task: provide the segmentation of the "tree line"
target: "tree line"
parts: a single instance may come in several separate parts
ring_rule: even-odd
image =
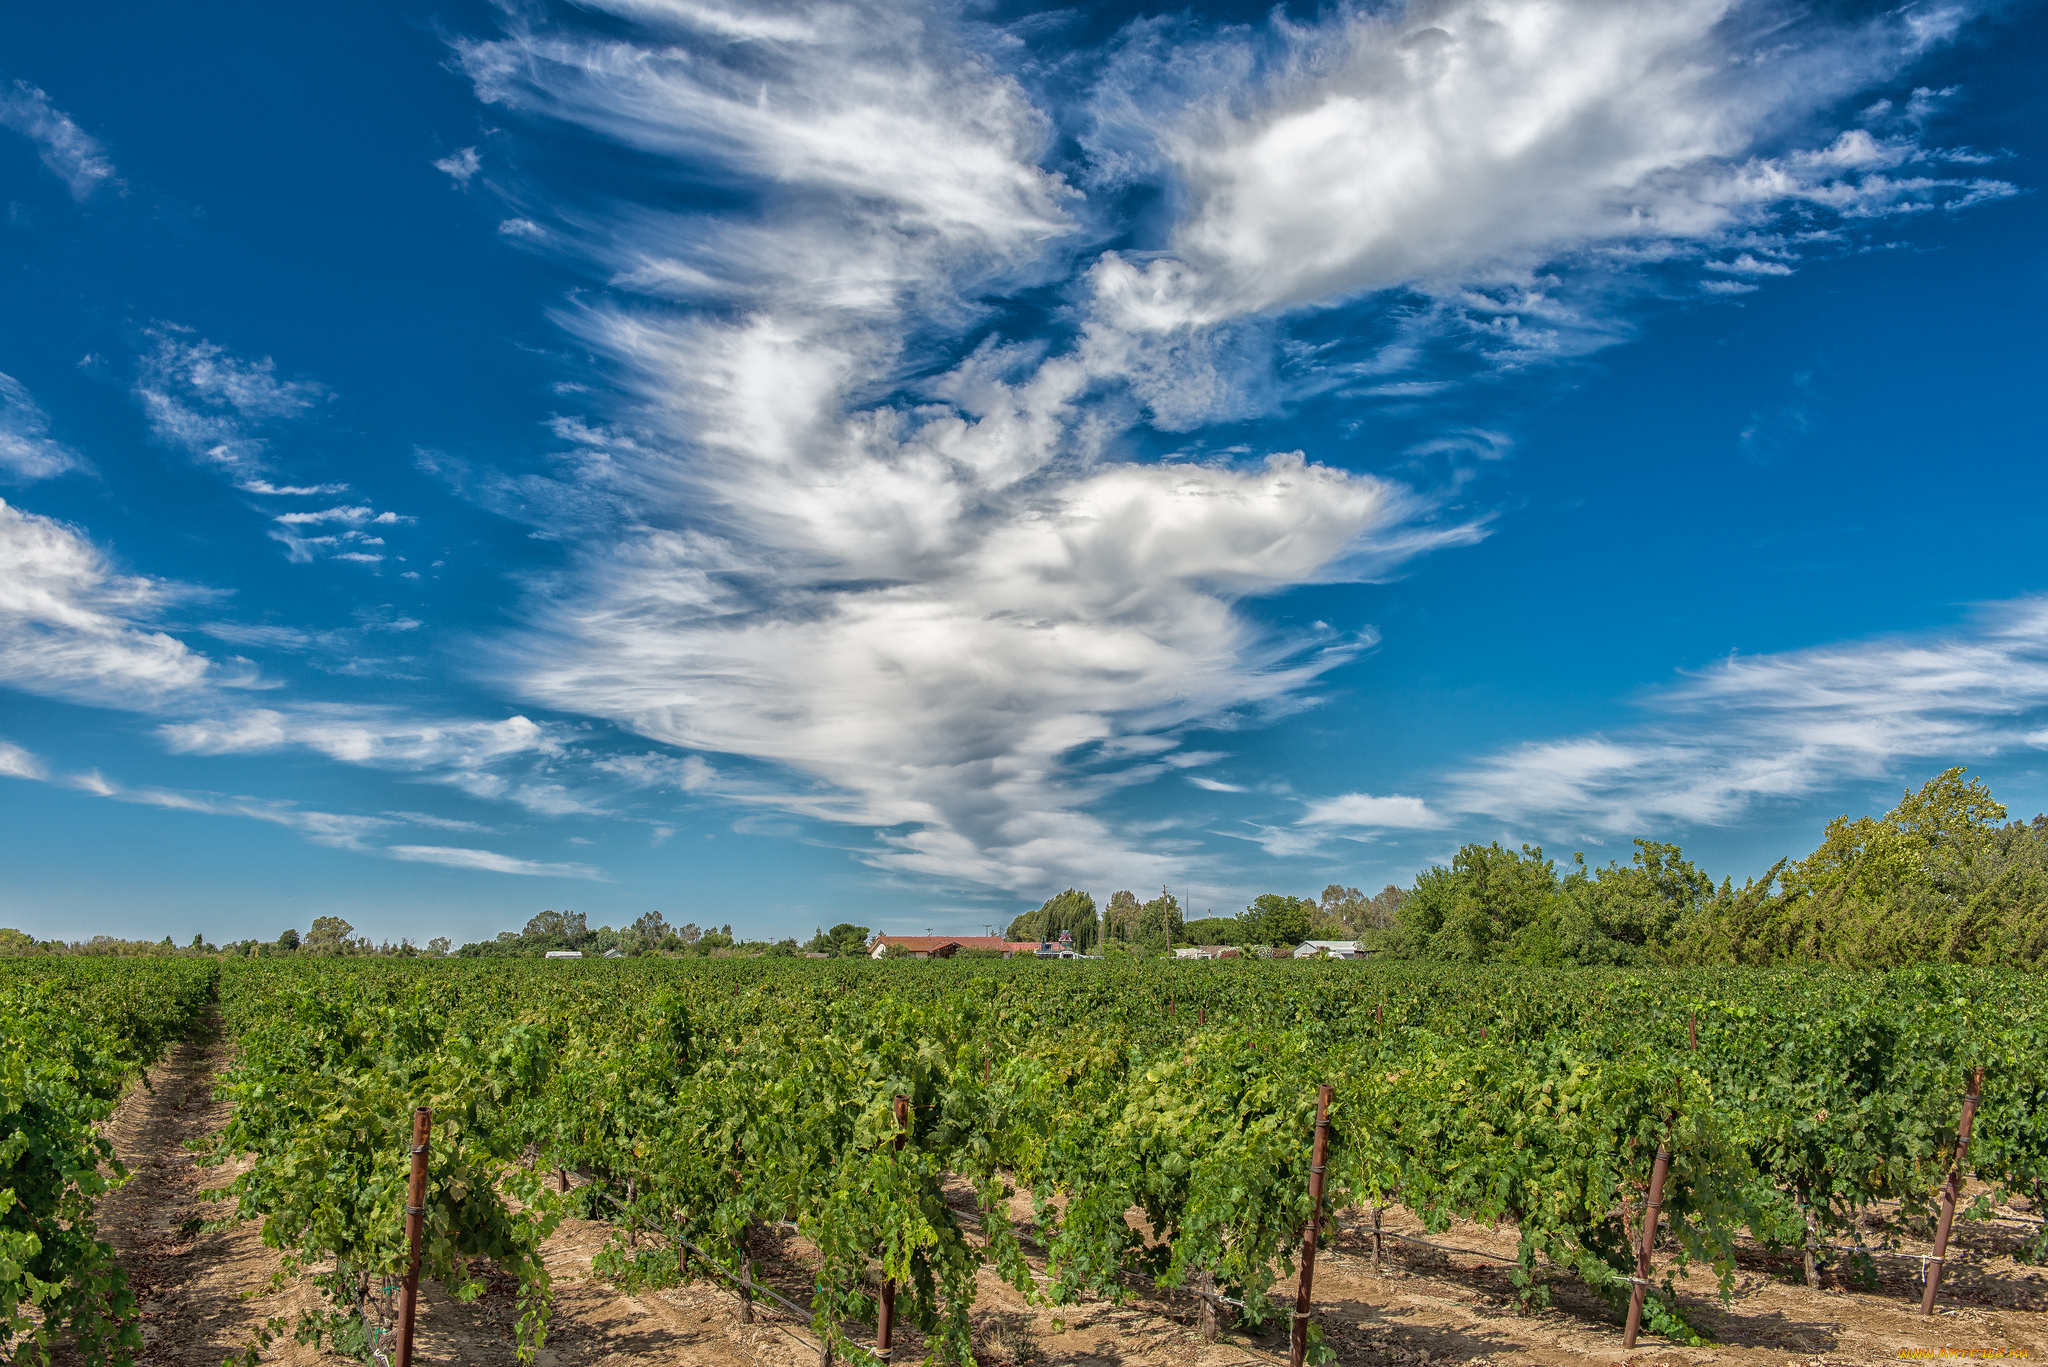
[[[1862,969],[1938,963],[2040,967],[2048,953],[2048,816],[2013,822],[1985,784],[1957,766],[1937,775],[1881,816],[1831,820],[1817,849],[1802,859],[1782,859],[1758,879],[1715,884],[1673,844],[1639,838],[1629,862],[1590,867],[1581,853],[1561,870],[1538,846],[1465,845],[1448,867],[1434,866],[1419,877],[1378,946],[1388,957],[1472,963],[1764,966],[1815,962]]]
[[[1637,838],[1629,861],[1592,865],[1578,852],[1562,867],[1536,845],[1466,844],[1449,862],[1423,871],[1409,889],[1390,885],[1374,896],[1334,883],[1316,898],[1264,893],[1237,915],[1187,920],[1170,892],[1142,904],[1131,891],[1116,892],[1099,916],[1092,895],[1070,887],[1010,923],[1011,940],[1058,939],[1063,931],[1082,953],[1160,953],[1173,946],[1209,944],[1282,952],[1309,940],[1352,941],[1378,957],[1445,962],[1628,966],[1829,964],[1873,969],[1934,962],[2039,966],[2048,956],[2048,816],[2013,823],[1982,781],[1956,766],[1932,778],[1881,816],[1833,819],[1817,849],[1803,859],[1782,859],[1758,879],[1714,882],[1672,843]]]
[[[1067,941],[1084,955],[1153,957],[1190,944],[1284,952],[1308,940],[1351,941],[1382,958],[1545,965],[1766,965],[1808,962],[1875,968],[1934,962],[2039,966],[2048,958],[2048,816],[2013,822],[1985,784],[1957,766],[1932,778],[1880,817],[1836,817],[1811,855],[1780,860],[1758,879],[1714,882],[1672,843],[1637,838],[1630,860],[1591,866],[1580,852],[1562,867],[1537,845],[1466,844],[1450,861],[1423,871],[1409,889],[1389,884],[1374,896],[1334,882],[1313,898],[1263,893],[1236,915],[1193,918],[1167,889],[1147,900],[1121,889],[1099,910],[1092,894],[1070,887],[1008,923],[1008,941]],[[589,926],[583,912],[545,910],[514,931],[456,948],[446,939],[373,943],[336,915],[314,918],[307,930],[216,946],[195,935],[190,945],[102,936],[67,944],[0,927],[0,954],[471,957],[536,957],[557,949],[599,956],[736,957],[864,957],[873,937],[869,928],[844,921],[806,940],[740,940],[731,926],[671,925],[655,910],[621,928]]]

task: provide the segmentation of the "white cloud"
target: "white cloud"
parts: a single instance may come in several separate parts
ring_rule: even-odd
[[[1756,149],[1946,40],[1963,11],[1932,27],[1909,10],[1849,21],[1721,0],[1626,6],[1596,0],[1450,0],[1330,11],[1322,22],[1201,36],[1168,19],[1137,24],[1098,94],[1091,144],[1111,181],[1165,181],[1186,201],[1160,254],[1108,254],[1095,270],[1102,314],[1129,331],[1161,332],[1391,290],[1418,290],[1466,326],[1544,335],[1566,351],[1602,342],[1599,319],[1574,319],[1566,302],[1589,285],[1604,289],[1620,267],[1701,256],[1729,244],[1774,239],[1782,222],[1811,237],[1813,215],[1853,219],[1965,205],[2015,192],[2006,182],[1895,172],[1942,161],[1911,132],[1883,140],[1855,128],[1822,145],[1765,157]]]
[[[1907,777],[1932,765],[1973,762],[2014,749],[2039,748],[2042,722],[2048,715],[2048,597],[2029,597],[1989,608],[1964,629],[1832,644],[1771,655],[1730,658],[1649,699],[1652,721],[1617,732],[1526,744],[1491,756],[1452,778],[1440,806],[1566,832],[1643,835],[1673,823],[1715,825],[1735,821],[1760,802],[1807,797],[1853,781]]]
[[[387,847],[388,856],[401,860],[439,864],[457,868],[520,875],[605,881],[604,873],[590,866],[576,863],[553,863],[525,860],[485,850],[456,847],[400,845]]]
[[[279,486],[262,479],[248,479],[235,486],[247,493],[272,496],[330,496],[347,492],[351,486],[345,483],[337,483],[297,486]]]
[[[264,462],[267,442],[259,433],[264,426],[300,416],[326,395],[324,387],[310,381],[279,381],[273,360],[248,361],[207,340],[192,340],[191,329],[162,323],[148,331],[155,345],[143,360],[135,390],[157,439],[248,480]]]
[[[624,494],[651,525],[608,540],[505,655],[516,688],[549,705],[613,719],[668,745],[770,759],[808,777],[777,794],[728,792],[825,819],[897,827],[872,857],[885,866],[1002,884],[1034,883],[1085,863],[1142,881],[1180,869],[1079,809],[1097,794],[1169,768],[1154,756],[1087,766],[1076,755],[1122,738],[1285,698],[1359,642],[1263,634],[1231,610],[1235,599],[1313,580],[1364,576],[1474,532],[1424,526],[1428,505],[1405,488],[1278,453],[1261,463],[1140,465],[1105,458],[1106,427],[1086,398],[1128,360],[1106,336],[1063,358],[992,347],[929,384],[931,403],[878,405],[861,397],[885,381],[910,335],[972,319],[974,291],[1044,279],[1074,193],[1037,164],[1051,129],[1020,88],[929,13],[813,7],[787,11],[788,34],[735,51],[704,30],[709,10],[662,9],[664,19],[698,35],[688,48],[525,30],[462,51],[484,97],[573,119],[649,151],[714,156],[761,181],[767,207],[745,223],[635,216],[564,224],[619,285],[659,297],[745,303],[730,315],[589,307],[565,320],[645,399],[633,437],[577,426],[586,471]],[[1148,362],[1155,404],[1215,405],[1190,393],[1220,379],[1208,351]]]
[[[1423,798],[1396,794],[1380,796],[1357,792],[1311,802],[1301,821],[1302,825],[1375,829],[1420,830],[1434,829],[1445,824],[1446,817],[1430,809]]]
[[[174,752],[209,754],[248,753],[299,745],[344,762],[404,770],[477,768],[516,754],[560,754],[563,745],[552,731],[520,715],[497,721],[419,719],[387,708],[309,705],[290,711],[254,708],[227,714],[215,720],[168,724],[159,731]]]
[[[48,770],[36,756],[19,745],[0,739],[0,775],[33,780],[47,779]]]
[[[44,91],[19,79],[0,98],[0,127],[9,128],[33,141],[44,166],[66,182],[74,199],[82,202],[104,185],[122,185],[101,144],[81,129],[68,115],[54,106]]]
[[[492,834],[493,828],[480,823],[411,811],[391,811],[383,814],[394,820],[437,829]]]
[[[384,545],[383,538],[371,535],[363,528],[413,523],[415,518],[389,511],[379,512],[366,503],[274,515],[270,537],[286,546],[288,558],[295,563],[309,563],[322,556],[334,560],[377,564],[385,558],[382,553],[366,552],[361,547]],[[338,524],[345,529],[324,535],[307,535],[302,528]]]
[[[720,780],[716,770],[697,755],[678,757],[649,752],[644,754],[607,756],[593,762],[593,769],[621,778],[639,787],[671,786],[690,792],[710,789]]]
[[[384,818],[307,810],[288,802],[150,786],[135,789],[107,779],[95,770],[53,780],[89,793],[117,801],[167,810],[247,818],[285,827],[319,845],[355,851],[375,850],[367,841],[394,823]],[[23,777],[48,778],[47,773],[23,774]]]
[[[0,469],[25,482],[48,478],[71,471],[89,468],[83,458],[75,451],[50,436],[47,417],[24,386],[11,377],[0,372]]]
[[[192,592],[159,580],[120,574],[82,532],[49,518],[22,511],[0,499],[0,684],[82,703],[152,709],[175,697],[248,680],[224,671],[174,637],[143,625],[166,603]]]
[[[289,828],[315,844],[409,862],[425,862],[484,872],[608,881],[602,871],[586,864],[533,862],[480,849],[417,845],[377,845],[375,839],[398,824],[424,825],[448,830],[481,831],[488,829],[474,823],[409,812],[372,816],[306,810],[288,802],[157,787],[129,788],[94,771],[65,777],[68,786],[117,801],[175,811],[247,818]],[[49,774],[31,755],[0,741],[0,774],[48,781]]]
[[[770,760],[793,777],[724,794],[883,831],[868,858],[882,867],[1011,887],[1093,876],[1142,883],[1186,872],[1185,852],[1089,811],[1109,791],[1167,773],[1182,729],[1302,703],[1315,678],[1367,642],[1318,628],[1290,637],[1256,627],[1238,602],[1308,583],[1377,578],[1430,549],[1477,540],[1481,524],[1435,520],[1442,497],[1289,453],[1209,463],[1133,461],[1120,439],[1141,422],[1177,432],[1274,408],[1290,311],[1380,292],[1407,330],[1386,355],[1313,383],[1397,384],[1432,332],[1458,331],[1504,364],[1607,345],[1628,331],[1610,296],[1661,271],[1738,287],[1796,265],[1798,244],[1851,222],[2006,194],[2000,182],[1942,178],[1917,133],[1796,136],[1800,127],[1952,31],[1924,15],[1839,23],[1707,0],[1653,6],[1484,0],[1332,11],[1321,23],[1191,34],[1169,21],[1137,26],[1102,80],[1078,178],[1050,171],[1056,124],[1004,68],[1000,39],[919,5],[792,3],[770,11],[668,0],[612,0],[602,33],[513,16],[501,40],[457,45],[481,99],[561,121],[743,189],[733,210],[682,215],[662,186],[580,207],[535,188],[499,230],[578,252],[612,287],[564,302],[560,321],[611,369],[628,411],[557,423],[567,477],[521,483],[519,500],[586,549],[530,606],[530,631],[503,645],[498,668],[518,695],[686,749]],[[1066,340],[962,342],[1022,291],[1059,285],[1069,305]],[[1089,190],[1156,189],[1168,226],[1149,250],[1095,251],[1113,228]],[[1356,797],[1356,812],[1420,825],[1420,799]]]
[[[173,752],[206,755],[265,753],[287,748],[307,749],[339,762],[420,776],[484,800],[508,802],[543,815],[598,814],[605,810],[597,801],[548,776],[549,767],[569,754],[561,730],[517,715],[499,721],[423,718],[389,707],[304,704],[288,708],[248,708],[159,726],[158,735]]]
[[[481,165],[480,157],[475,147],[465,147],[432,162],[433,167],[451,176],[458,184],[466,187]]]

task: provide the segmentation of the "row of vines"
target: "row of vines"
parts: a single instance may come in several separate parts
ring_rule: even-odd
[[[1964,1080],[1984,1069],[1969,1166],[1999,1194],[2037,1194],[2048,1173],[2048,994],[2038,978],[1963,968],[1851,973],[1528,971],[1311,962],[1195,963],[251,960],[220,966],[219,1009],[236,1049],[222,1086],[234,1109],[214,1159],[251,1158],[224,1187],[225,1215],[262,1219],[265,1238],[326,1293],[296,1331],[365,1355],[379,1346],[406,1256],[402,1217],[413,1107],[433,1109],[421,1269],[460,1299],[481,1292],[484,1259],[519,1281],[524,1353],[544,1342],[550,1299],[541,1243],[565,1212],[660,1236],[617,1241],[600,1265],[626,1284],[680,1278],[707,1259],[740,1276],[750,1229],[791,1225],[818,1250],[811,1329],[857,1360],[884,1281],[935,1357],[968,1361],[977,1274],[988,1266],[1033,1299],[1121,1298],[1140,1280],[1214,1289],[1255,1320],[1287,1314],[1270,1293],[1289,1276],[1308,1207],[1309,1144],[1319,1083],[1335,1085],[1326,1174],[1330,1209],[1405,1204],[1435,1229],[1461,1218],[1510,1222],[1521,1235],[1515,1281],[1535,1301],[1560,1277],[1577,1278],[1621,1305],[1634,1283],[1630,1242],[1660,1146],[1673,1154],[1662,1205],[1671,1250],[1646,1310],[1651,1331],[1691,1338],[1669,1274],[1690,1263],[1732,1278],[1737,1238],[1785,1249],[1868,1234],[1857,1218],[1873,1208],[1925,1212],[1949,1171]],[[94,1095],[106,1097],[163,1035],[117,1038],[117,1005],[67,1013],[78,1039],[103,1031]],[[41,1288],[62,1272],[115,1323],[120,1292],[82,1257],[32,1273]],[[69,1189],[89,1200],[85,1166],[108,1167],[81,1106]],[[69,989],[22,975],[5,1001],[24,1020]]]
[[[329,1310],[300,1329],[354,1347],[373,1339],[404,1256],[399,1218],[411,1108],[434,1108],[424,1270],[462,1297],[479,1291],[473,1258],[488,1258],[520,1280],[527,1350],[544,1340],[549,1296],[538,1244],[566,1209],[664,1235],[616,1248],[603,1265],[629,1282],[686,1276],[690,1245],[737,1276],[750,1227],[791,1224],[819,1250],[812,1329],[848,1355],[863,1351],[847,1326],[873,1322],[880,1281],[900,1287],[897,1311],[942,1358],[967,1361],[977,1270],[990,1264],[1023,1293],[1056,1301],[1126,1295],[1133,1278],[1218,1288],[1255,1319],[1287,1313],[1268,1294],[1289,1274],[1307,1208],[1308,1144],[1318,1083],[1335,1084],[1327,1183],[1334,1207],[1406,1204],[1436,1229],[1460,1218],[1511,1222],[1521,1233],[1516,1283],[1538,1301],[1561,1274],[1624,1302],[1634,1268],[1628,1233],[1660,1144],[1674,1155],[1662,1208],[1676,1252],[1646,1310],[1651,1331],[1690,1338],[1669,1279],[1671,1266],[1708,1265],[1729,1285],[1738,1237],[1790,1249],[1858,1231],[1857,1217],[1880,1201],[1925,1211],[1947,1174],[1963,1080],[1986,1070],[1970,1166],[2002,1191],[2035,1193],[2048,1171],[2048,1004],[2038,978],[1924,968],[1887,975],[1466,971],[1341,963],[315,963],[260,961],[224,969],[223,1010],[240,1046],[222,1155],[255,1153],[232,1195],[329,1292]],[[568,1193],[548,1180],[563,1170],[591,1179]]]
[[[97,1236],[96,1202],[126,1175],[101,1129],[128,1085],[191,1027],[212,993],[216,970],[211,961],[83,959],[36,963],[0,960],[0,1356],[24,1359],[24,1349],[46,1359],[58,1341],[69,1339],[92,1361],[105,1361],[141,1347],[131,1292],[110,1246]]]

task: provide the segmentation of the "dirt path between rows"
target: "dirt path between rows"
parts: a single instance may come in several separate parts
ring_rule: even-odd
[[[140,1299],[145,1348],[136,1360],[145,1367],[215,1367],[244,1351],[273,1316],[291,1320],[317,1302],[304,1284],[267,1289],[281,1262],[254,1222],[204,1230],[225,1209],[202,1194],[229,1181],[239,1169],[198,1167],[190,1146],[220,1132],[229,1110],[211,1091],[228,1051],[211,1020],[126,1098],[106,1129],[133,1178],[101,1204],[101,1230],[120,1255]],[[1887,1259],[1876,1291],[1812,1290],[1797,1282],[1797,1260],[1745,1254],[1732,1304],[1723,1307],[1705,1273],[1680,1280],[1685,1312],[1719,1341],[1690,1349],[1645,1336],[1630,1362],[1671,1367],[1895,1362],[1950,1353],[2048,1358],[2047,1286],[2036,1270],[2012,1262],[2009,1240],[1981,1231],[1960,1244],[1936,1318],[1919,1317],[1915,1258]],[[1503,1367],[1610,1367],[1623,1361],[1621,1327],[1610,1309],[1575,1283],[1561,1282],[1553,1309],[1518,1310],[1501,1263],[1388,1241],[1382,1272],[1375,1273],[1367,1236],[1345,1233],[1320,1258],[1316,1287],[1317,1316],[1340,1367],[1422,1367],[1455,1361]],[[536,1367],[816,1367],[818,1351],[805,1323],[766,1310],[742,1325],[737,1296],[713,1279],[631,1297],[594,1278],[590,1261],[613,1233],[603,1222],[565,1220],[543,1249],[556,1286],[553,1328]],[[1137,1285],[1128,1304],[1035,1305],[984,1269],[974,1316],[977,1361],[990,1367],[1264,1367],[1287,1361],[1283,1320],[1266,1334],[1228,1332],[1214,1344],[1200,1339],[1193,1298]],[[471,1367],[514,1363],[516,1311],[510,1279],[492,1275],[487,1293],[469,1305],[451,1303],[438,1287],[423,1285],[415,1362]],[[791,1235],[763,1233],[754,1248],[763,1280],[801,1303],[809,1283],[808,1245]],[[1514,1232],[1467,1225],[1428,1239],[1481,1253],[1511,1254]],[[262,1350],[262,1360],[299,1367],[339,1367],[348,1360],[285,1338]],[[1384,1219],[1389,1231],[1424,1234],[1415,1218],[1396,1207]],[[908,1334],[895,1361],[915,1362],[923,1346]]]

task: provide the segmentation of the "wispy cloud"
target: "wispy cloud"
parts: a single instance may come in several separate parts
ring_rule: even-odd
[[[1966,12],[1897,10],[1855,20],[1723,0],[1678,0],[1650,8],[1455,0],[1441,4],[1332,9],[1321,22],[1205,33],[1189,19],[1146,20],[1130,29],[1097,94],[1087,140],[1105,184],[1166,183],[1185,199],[1161,252],[1105,255],[1093,272],[1100,308],[1129,330],[1155,334],[1396,291],[1426,300],[1417,320],[1513,363],[1581,352],[1627,335],[1608,297],[1617,287],[1643,288],[1741,248],[1757,274],[1789,271],[1801,250],[1825,250],[1834,224],[1978,203],[2015,193],[2008,182],[1934,173],[1943,163],[1973,160],[1925,146],[1917,126],[1886,137],[1851,128],[1818,145],[1762,156],[1757,146],[1900,68],[1951,34]]]
[[[0,682],[29,692],[100,705],[154,710],[170,700],[219,687],[251,684],[250,672],[224,668],[165,632],[150,629],[146,623],[171,601],[195,596],[196,591],[159,580],[118,573],[105,554],[75,528],[0,502]]]
[[[1380,796],[1357,792],[1310,802],[1299,824],[1312,827],[1409,830],[1435,829],[1446,824],[1446,816],[1430,808],[1423,798],[1396,794]]]
[[[41,780],[47,777],[47,768],[38,757],[19,745],[0,739],[0,775],[33,780]]]
[[[34,775],[111,800],[167,810],[250,819],[289,828],[316,844],[344,850],[371,852],[377,848],[370,841],[395,823],[377,817],[308,810],[289,802],[151,786],[131,787],[109,779],[97,769],[83,773],[52,777],[45,774]]]
[[[383,560],[383,553],[368,548],[384,546],[384,539],[370,529],[413,523],[413,517],[389,511],[379,512],[367,503],[272,515],[271,538],[285,544],[290,561],[307,564],[323,555],[329,559],[374,563]],[[327,526],[338,528],[332,531],[314,534],[306,529]]]
[[[475,147],[464,147],[442,158],[432,161],[433,168],[444,172],[465,188],[481,166],[481,159]]]
[[[50,436],[48,419],[26,388],[10,376],[0,373],[0,471],[26,483],[88,468],[87,462],[75,451]]]
[[[502,38],[457,45],[482,100],[616,142],[744,191],[729,210],[677,213],[665,180],[578,205],[553,186],[509,187],[504,231],[584,264],[609,286],[564,302],[562,325],[608,365],[625,399],[601,420],[558,423],[569,449],[548,532],[600,528],[499,658],[518,695],[689,750],[747,755],[793,772],[780,795],[750,795],[812,817],[880,828],[868,860],[881,867],[1013,888],[1088,875],[1143,881],[1186,870],[1187,854],[1090,811],[1109,791],[1166,774],[1181,731],[1294,705],[1367,638],[1260,629],[1237,604],[1305,584],[1385,577],[1418,555],[1480,538],[1484,519],[1446,514],[1449,496],[1284,452],[1214,461],[1134,461],[1123,438],[1139,427],[1188,432],[1353,384],[1438,386],[1424,362],[1446,339],[1506,367],[1581,353],[1628,335],[1627,298],[1767,281],[1885,217],[1958,209],[2012,192],[1900,124],[1788,135],[1948,37],[1963,11],[1847,19],[1705,0],[1634,9],[1581,0],[1538,6],[1483,0],[1328,11],[1318,22],[1206,31],[1183,19],[1139,22],[1108,53],[1081,115],[1034,100],[1017,42],[938,7],[796,3],[774,9],[615,0],[601,28],[512,17]],[[1358,308],[1396,343],[1295,363],[1291,329],[1331,307]],[[1003,304],[1055,286],[1067,304],[1058,328],[987,335]],[[1310,831],[1366,816],[1415,830],[1442,805],[1361,795]],[[1132,189],[1162,207],[1152,228],[1116,221]],[[1061,164],[1060,132],[1075,132],[1084,155]],[[1138,247],[1100,248],[1129,228]]]
[[[1452,808],[1560,830],[1637,834],[1671,822],[1711,825],[1732,822],[1760,803],[1812,795],[1847,782],[1887,778],[1928,763],[1971,762],[2014,750],[2048,749],[2048,598],[2030,597],[1988,608],[1963,629],[1832,644],[1778,654],[1728,659],[1646,700],[1653,719],[1633,728],[1514,747],[1453,776],[1443,802]]]
[[[351,486],[345,483],[336,483],[309,485],[275,485],[263,479],[248,479],[235,486],[247,493],[262,495],[299,497],[304,496],[332,496],[347,492]]]
[[[584,442],[590,471],[665,530],[628,530],[610,552],[587,556],[571,592],[537,611],[534,633],[508,650],[514,686],[548,705],[610,718],[670,745],[768,758],[827,784],[789,783],[784,806],[824,819],[897,827],[870,856],[882,866],[1005,885],[1033,883],[1086,862],[1152,878],[1175,867],[1080,809],[1096,796],[1168,765],[1076,759],[1122,737],[1280,700],[1360,645],[1355,639],[1268,636],[1232,612],[1233,600],[1313,580],[1373,575],[1431,547],[1474,539],[1470,526],[1431,526],[1429,501],[1404,488],[1281,453],[1250,463],[1132,464],[1107,457],[1117,426],[1087,397],[1124,363],[1107,349],[1045,360],[1019,348],[991,347],[927,383],[925,403],[874,403],[910,337],[974,318],[974,292],[1043,282],[1059,263],[1073,190],[1038,164],[1052,129],[1021,88],[932,14],[817,7],[786,12],[787,36],[733,48],[709,9],[670,16],[696,35],[689,50],[527,28],[462,53],[485,98],[565,117],[652,151],[716,157],[729,174],[773,173],[767,209],[745,222],[637,217],[559,229],[611,272],[614,285],[664,299],[745,303],[735,314],[588,307],[566,319],[646,399],[629,442],[600,432]],[[1204,352],[1150,370],[1154,393],[1203,385]]]
[[[585,864],[530,861],[486,850],[456,847],[401,845],[388,847],[385,851],[390,857],[406,861],[432,863],[458,868],[516,875],[606,881],[601,870]]]
[[[175,811],[246,818],[289,828],[315,844],[407,862],[425,862],[461,869],[514,875],[609,881],[601,869],[582,863],[532,861],[481,849],[407,844],[387,845],[376,843],[378,837],[398,824],[427,824],[453,829],[481,829],[468,824],[397,812],[388,817],[344,814],[303,809],[292,803],[154,787],[131,788],[112,782],[96,771],[66,778],[68,785],[117,801]],[[17,776],[42,779],[48,775],[40,770]],[[0,773],[14,773],[4,767],[5,751],[0,749]]]
[[[456,868],[518,875],[608,881],[602,870],[586,864],[533,861],[480,849],[409,844],[386,845],[377,842],[396,826],[407,825],[480,832],[489,829],[478,824],[413,812],[393,812],[382,815],[347,814],[305,809],[292,802],[152,786],[131,787],[109,779],[98,770],[55,777],[33,754],[0,740],[0,775],[58,783],[111,800],[173,811],[249,819],[285,827],[322,846],[408,862],[428,862]]]
[[[19,79],[0,96],[0,125],[24,136],[34,143],[44,165],[66,183],[74,199],[82,202],[103,187],[120,188],[121,183],[102,145],[78,126],[67,114],[54,106],[44,91]]]
[[[340,762],[419,776],[485,800],[507,802],[542,815],[596,814],[606,810],[598,799],[549,773],[568,751],[561,727],[538,724],[521,715],[494,721],[420,717],[392,707],[304,704],[295,707],[224,710],[206,718],[168,723],[158,728],[159,736],[173,752],[208,755],[264,753],[288,748],[306,749]]]
[[[1716,826],[1738,822],[1761,805],[1810,797],[1856,782],[1908,778],[1931,764],[1976,763],[2012,751],[2048,750],[2048,597],[2034,596],[1988,607],[1959,629],[1836,643],[1769,655],[1730,658],[1644,698],[1645,721],[1611,731],[1521,744],[1487,756],[1448,776],[1435,800],[1350,794],[1312,803],[1296,829],[1308,835],[1351,828],[1432,829],[1472,817],[1505,822],[1550,837],[1641,835],[1680,826]]]
[[[261,433],[267,425],[303,415],[327,395],[325,388],[313,382],[279,380],[272,359],[247,360],[179,325],[158,323],[149,333],[154,345],[143,361],[135,390],[157,439],[248,481],[264,466],[267,443]]]

